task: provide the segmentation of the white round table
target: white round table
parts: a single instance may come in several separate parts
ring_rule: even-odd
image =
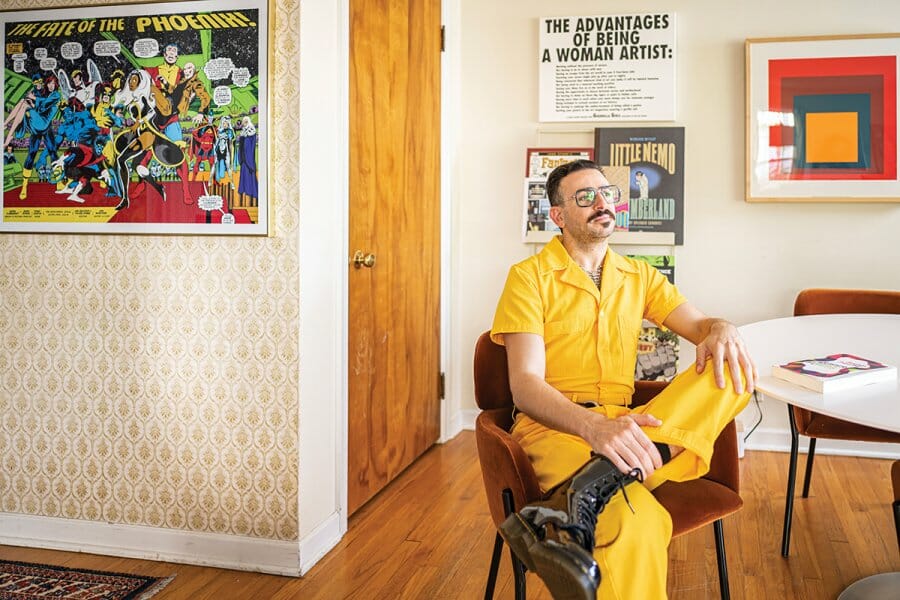
[[[749,324],[739,328],[759,371],[758,389],[761,393],[786,403],[845,420],[885,430],[900,432],[900,386],[897,381],[864,386],[846,391],[824,395],[775,378],[771,374],[771,366],[792,361],[826,356],[830,354],[847,353],[900,367],[900,315],[837,314],[781,318]]]

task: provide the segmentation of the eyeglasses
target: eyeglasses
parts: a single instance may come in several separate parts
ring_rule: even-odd
[[[575,194],[571,197],[579,207],[588,207],[594,205],[598,194],[603,200],[605,204],[615,204],[620,200],[621,192],[618,186],[614,185],[609,185],[596,188],[590,187],[577,190]]]

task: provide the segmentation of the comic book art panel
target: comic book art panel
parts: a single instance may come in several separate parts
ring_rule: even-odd
[[[3,193],[0,202],[0,232],[43,232],[266,235],[269,231],[270,215],[267,180],[269,136],[268,92],[270,11],[267,0],[218,0],[214,1],[153,3],[0,13],[0,45],[3,49],[4,146]]]
[[[897,132],[898,113],[897,76],[900,34],[752,39],[746,41],[747,113],[746,201],[767,201],[900,202],[900,179],[898,175]]]

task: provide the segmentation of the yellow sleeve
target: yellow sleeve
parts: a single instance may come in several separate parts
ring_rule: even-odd
[[[672,311],[687,300],[667,278],[652,266],[642,262],[642,268],[645,273],[645,281],[647,281],[646,294],[646,303],[644,318],[652,321],[660,327]]]
[[[496,343],[503,345],[503,333],[532,333],[544,336],[544,314],[542,298],[537,284],[536,273],[521,265],[514,265],[510,270],[496,310],[491,331],[491,339]]]

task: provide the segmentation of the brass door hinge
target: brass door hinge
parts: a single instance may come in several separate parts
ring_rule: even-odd
[[[439,399],[445,399],[445,373],[441,372],[439,375]]]

